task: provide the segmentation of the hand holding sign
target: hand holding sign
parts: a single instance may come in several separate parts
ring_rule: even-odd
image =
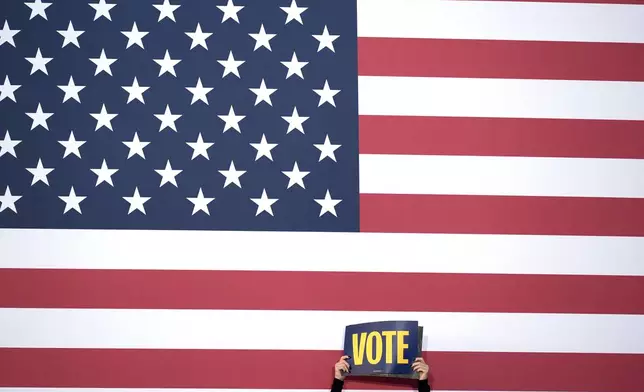
[[[335,365],[335,378],[339,380],[344,380],[344,379],[349,371],[350,366],[346,360],[346,359],[350,358],[349,357],[345,355],[340,358],[340,359]]]
[[[412,369],[416,372],[419,373],[419,380],[426,380],[428,377],[428,373],[429,369],[427,365],[422,357],[417,357],[412,365]]]

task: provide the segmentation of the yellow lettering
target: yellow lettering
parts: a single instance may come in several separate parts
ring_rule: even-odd
[[[366,333],[360,333],[360,342],[358,342],[358,334],[352,334],[353,348],[353,354],[354,364],[357,366],[362,365],[364,352],[365,351]]]
[[[409,359],[405,357],[405,350],[409,348],[409,344],[404,340],[411,333],[408,331],[373,331],[369,333],[364,332],[352,335],[353,351],[353,359],[356,366],[363,365],[365,357],[369,364],[376,365],[381,361],[384,353],[386,363],[390,364],[394,362],[393,355],[393,341],[395,335],[396,339],[396,364],[409,364]]]
[[[378,331],[372,331],[367,338],[367,345],[366,349],[367,359],[370,364],[377,364],[381,360],[382,354],[382,337]],[[374,350],[376,355],[374,357]],[[374,349],[375,345],[375,351]]]
[[[401,364],[405,364],[409,363],[408,359],[404,359],[404,351],[407,347],[408,349],[408,344],[404,342],[404,337],[409,335],[409,331],[398,331],[397,334],[397,363]]]
[[[396,331],[383,331],[382,334],[386,339],[385,344],[386,363],[391,364],[393,361],[393,336],[396,335]]]

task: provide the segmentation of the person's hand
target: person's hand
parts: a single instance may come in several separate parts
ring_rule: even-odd
[[[350,372],[349,371],[349,367],[350,367],[347,361],[345,360],[349,358],[349,357],[345,355],[346,356],[342,356],[338,362],[337,361],[334,368],[335,372],[335,374],[334,375],[336,379],[342,380],[346,377],[346,373]]]
[[[419,379],[422,380],[426,380],[428,377],[429,368],[422,357],[417,357],[412,365],[412,369],[416,372],[419,373]]]

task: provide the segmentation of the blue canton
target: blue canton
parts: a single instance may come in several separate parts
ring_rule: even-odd
[[[152,229],[355,231],[359,230],[357,55],[356,1],[342,0],[152,0],[28,1],[2,0],[0,8],[0,68],[0,227]]]

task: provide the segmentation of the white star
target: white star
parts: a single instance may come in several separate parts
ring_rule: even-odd
[[[111,21],[111,17],[110,12],[111,9],[117,5],[115,4],[107,4],[105,0],[99,0],[99,2],[97,3],[89,4],[91,7],[95,9],[95,12],[94,21],[98,19],[100,17],[104,17]]]
[[[176,176],[184,170],[177,170],[173,169],[168,159],[166,165],[164,169],[155,169],[156,172],[162,177],[160,183],[160,187],[169,182],[176,187],[178,187],[176,180]]]
[[[222,23],[227,20],[230,19],[235,20],[238,24],[239,22],[238,16],[237,14],[240,10],[244,8],[244,6],[235,6],[232,0],[228,0],[227,5],[223,6],[217,6],[223,13],[222,19]]]
[[[95,128],[95,132],[103,126],[113,131],[112,127],[111,122],[118,114],[112,114],[108,113],[106,109],[105,104],[102,104],[101,113],[90,113],[90,115],[96,119],[97,123]]]
[[[195,87],[185,87],[189,92],[193,94],[193,99],[192,97],[191,105],[198,101],[202,101],[208,105],[209,103],[207,97],[208,93],[214,89],[212,88],[207,88],[202,85],[200,78],[199,77],[197,83]]]
[[[262,136],[260,143],[250,143],[251,146],[257,150],[256,157],[256,161],[263,156],[267,157],[271,161],[273,160],[271,150],[279,144],[273,143],[268,143],[264,134]]]
[[[79,92],[87,86],[78,86],[74,84],[73,76],[70,75],[70,79],[69,80],[68,85],[57,85],[65,94],[63,98],[63,103],[67,101],[68,99],[72,98],[80,103]]]
[[[105,72],[110,75],[112,75],[110,66],[118,60],[115,58],[107,58],[104,49],[102,49],[101,54],[99,58],[90,58],[90,60],[96,65],[95,74],[93,75],[97,75],[101,72]]]
[[[133,100],[136,99],[145,104],[144,98],[143,97],[143,93],[149,89],[149,86],[140,86],[136,77],[134,77],[133,84],[130,86],[122,86],[123,89],[129,94],[127,103],[129,103]]]
[[[337,217],[335,206],[343,200],[339,199],[332,199],[329,191],[327,188],[326,194],[324,199],[314,199],[321,207],[319,217],[328,212],[332,214]]]
[[[260,102],[264,101],[272,106],[271,98],[269,97],[278,89],[267,89],[264,79],[262,79],[261,83],[259,88],[249,88],[249,90],[256,94],[256,98],[254,106],[258,105]]]
[[[86,143],[86,141],[76,141],[73,131],[71,131],[68,141],[59,141],[59,143],[65,147],[63,158],[66,158],[69,154],[73,154],[80,158],[81,158],[81,154],[79,149],[82,145]]]
[[[334,52],[335,52],[333,43],[340,35],[330,35],[326,25],[325,26],[322,35],[312,35],[315,39],[319,41],[319,45],[317,51],[318,52],[322,50],[323,48],[327,48]]]
[[[80,43],[79,45],[78,38],[86,31],[75,30],[71,21],[70,20],[67,30],[57,30],[57,32],[63,36],[64,40],[62,47],[64,47],[69,44],[73,44],[79,48],[80,48]]]
[[[35,72],[40,71],[47,75],[48,73],[46,66],[53,58],[49,58],[43,57],[39,48],[38,47],[35,57],[24,58],[32,64],[32,68],[30,74],[34,74]]]
[[[10,209],[16,213],[17,211],[15,204],[18,200],[22,198],[22,196],[16,195],[12,195],[9,186],[7,186],[4,195],[0,195],[0,213],[6,209]]]
[[[322,105],[323,103],[327,102],[335,107],[334,96],[342,90],[334,90],[329,88],[328,80],[326,80],[323,89],[313,89],[314,92],[320,96],[318,107]]]
[[[183,60],[173,60],[170,56],[167,48],[163,59],[154,59],[155,62],[160,66],[159,77],[166,72],[171,74],[176,77],[176,73],[173,67]]]
[[[32,186],[38,182],[41,181],[49,186],[47,175],[52,172],[55,168],[44,168],[41,159],[39,158],[36,168],[26,168],[26,170],[30,172],[33,176],[31,184]]]
[[[224,134],[228,129],[235,129],[239,133],[241,133],[241,128],[240,130],[239,122],[245,118],[245,115],[236,115],[232,105],[231,106],[227,115],[218,115],[219,118],[226,122],[223,130]]]
[[[256,216],[257,216],[264,211],[268,213],[273,217],[272,205],[279,199],[271,199],[267,197],[266,191],[267,190],[263,189],[262,194],[260,198],[250,198],[257,206]]]
[[[174,15],[174,13],[181,5],[173,5],[169,3],[169,0],[164,0],[163,4],[153,4],[154,7],[159,11],[158,22],[167,17],[168,18],[176,22]]]
[[[0,85],[0,101],[5,100],[3,99],[8,98],[16,102],[15,94],[15,91],[21,87],[21,85],[12,85],[9,79],[8,75],[6,75],[5,78],[3,85]]]
[[[20,30],[11,30],[10,28],[7,20],[6,19],[2,30],[0,30],[0,45],[1,47],[4,43],[8,43],[11,45],[15,47],[15,43],[13,38],[16,34],[20,32]]]
[[[299,22],[299,23],[303,25],[303,22],[301,18],[301,14],[309,7],[298,7],[296,1],[292,0],[290,7],[280,7],[283,11],[287,13],[286,21],[285,24],[288,24],[291,20],[295,20]]]
[[[33,19],[36,16],[40,16],[44,19],[47,20],[46,10],[50,5],[51,7],[52,3],[43,3],[42,0],[36,0],[33,2],[25,2],[25,6],[26,4],[31,10],[31,12],[29,20]]]
[[[111,176],[120,170],[118,169],[109,169],[104,158],[100,169],[90,169],[93,173],[97,175],[97,178],[95,186],[97,186],[103,182],[105,182],[114,187]]]
[[[160,132],[167,127],[168,127],[177,132],[177,129],[175,123],[182,115],[178,114],[172,114],[170,110],[169,105],[166,105],[165,113],[161,114],[154,114],[161,122],[160,126],[159,131]]]
[[[303,67],[309,63],[307,62],[299,62],[295,52],[293,52],[292,59],[289,61],[281,61],[282,64],[287,67],[288,71],[286,77],[287,80],[291,75],[298,75],[302,79],[304,79],[302,72]]]
[[[0,140],[0,158],[7,153],[12,155],[17,158],[16,152],[15,151],[15,147],[23,141],[19,140],[12,140],[10,136],[8,129],[5,133],[4,140]]]
[[[209,160],[209,156],[207,150],[210,147],[215,144],[210,142],[209,143],[205,143],[200,132],[196,142],[186,142],[193,150],[193,154],[191,159],[194,159],[198,156],[203,156]]]
[[[225,181],[224,188],[228,186],[229,184],[234,183],[240,188],[242,187],[240,181],[240,177],[247,171],[240,171],[236,170],[235,166],[232,160],[228,170],[219,170],[220,173],[225,176],[226,180]]]
[[[39,103],[35,113],[26,113],[32,120],[31,131],[35,128],[40,125],[49,131],[47,121],[54,113],[45,113],[42,111],[41,104]]]
[[[209,211],[208,204],[216,198],[205,198],[200,187],[197,197],[187,197],[187,201],[188,200],[194,204],[192,215],[199,211],[203,211],[208,215],[210,215]]]
[[[254,51],[260,47],[264,47],[271,51],[272,51],[270,44],[270,40],[276,36],[276,34],[267,34],[264,28],[263,24],[261,24],[260,29],[258,33],[248,33],[256,41],[255,44]]]
[[[238,69],[240,65],[241,65],[246,61],[240,60],[235,60],[234,55],[233,57],[232,51],[229,51],[229,55],[227,60],[217,60],[224,68],[222,78],[231,73],[235,75],[240,78],[240,74]]]
[[[137,132],[135,132],[132,141],[123,141],[122,143],[126,145],[129,149],[129,151],[127,159],[128,159],[135,155],[135,154],[140,156],[145,159],[144,151],[143,150],[146,146],[150,144],[150,142],[144,142],[140,141],[139,137]]]
[[[120,31],[128,38],[128,42],[126,46],[126,49],[135,44],[144,49],[144,45],[142,39],[150,33],[148,32],[139,31],[136,22],[133,22],[132,30],[128,31]]]
[[[296,184],[300,185],[305,190],[305,186],[303,181],[304,177],[310,173],[309,171],[300,171],[297,162],[295,162],[292,171],[281,171],[289,178],[289,182],[287,186],[287,189]]]
[[[334,151],[341,147],[340,143],[336,145],[332,144],[327,133],[324,144],[313,144],[319,151],[320,149],[320,153],[319,162],[326,157],[328,157],[337,163]]]
[[[206,39],[210,37],[213,33],[204,33],[201,28],[199,23],[198,23],[194,32],[186,32],[185,34],[189,36],[193,40],[190,48],[191,50],[198,45],[208,50]]]
[[[139,195],[138,187],[135,187],[134,193],[132,197],[123,197],[123,199],[127,201],[130,205],[128,212],[128,216],[130,214],[135,210],[141,211],[144,215],[146,214],[144,205],[151,197],[143,197]]]
[[[294,107],[293,112],[291,116],[282,116],[283,119],[289,123],[289,125],[287,130],[287,134],[291,132],[292,130],[296,129],[300,131],[300,132],[304,134],[303,123],[310,118],[309,117],[299,116],[299,114],[296,107]]]
[[[80,203],[87,197],[85,196],[77,196],[74,190],[73,185],[68,196],[59,196],[60,199],[65,202],[65,208],[63,214],[64,214],[73,209],[77,211],[78,213],[83,214],[80,207]]]

